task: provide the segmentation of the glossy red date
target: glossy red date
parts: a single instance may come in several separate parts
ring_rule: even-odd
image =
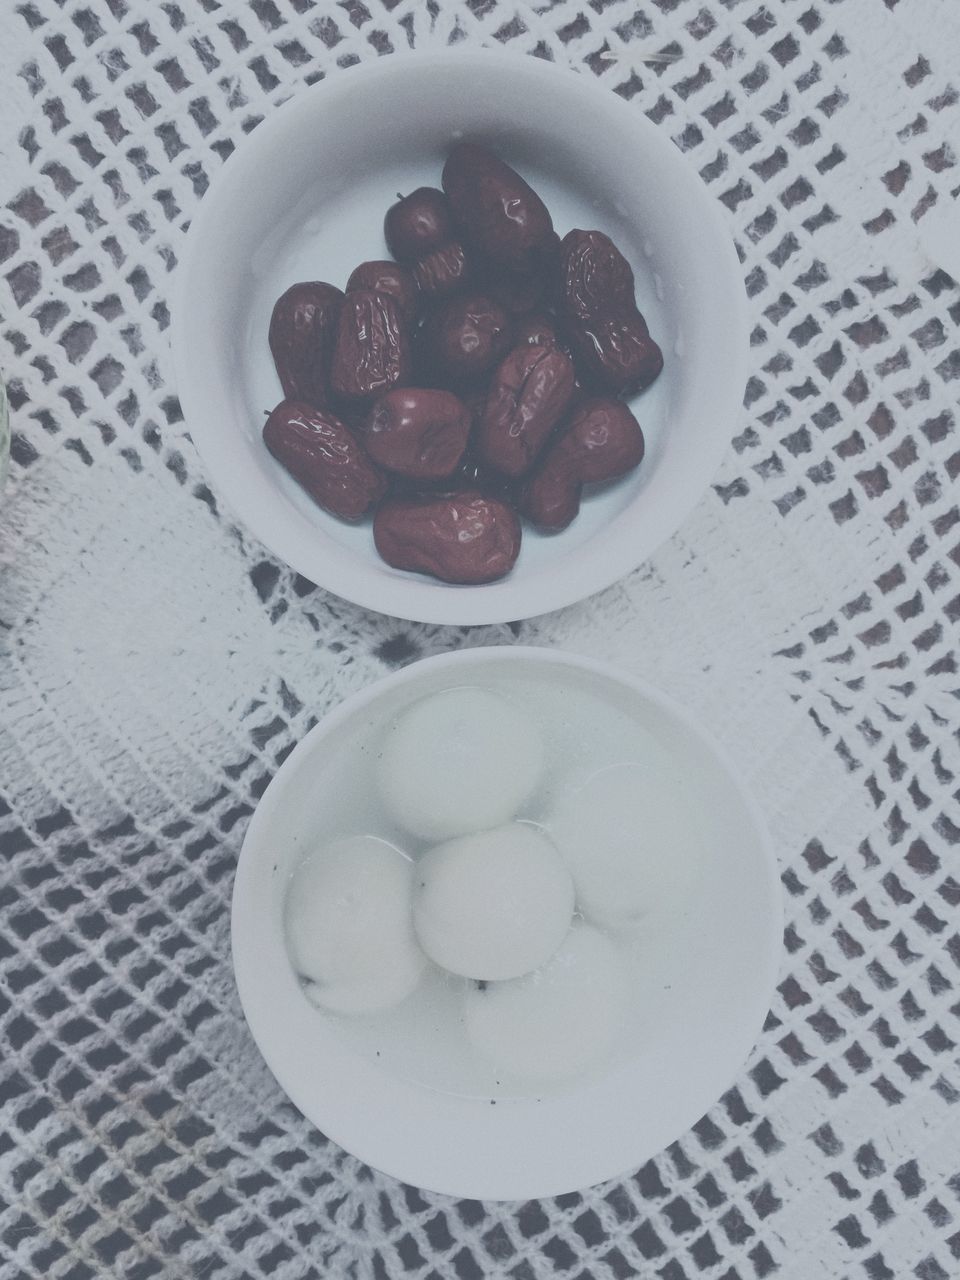
[[[512,323],[505,310],[489,297],[481,294],[469,294],[452,299],[426,320],[422,330],[422,356],[425,368],[433,370],[439,378],[457,382],[473,379],[485,373],[502,358],[511,345]]]
[[[572,230],[562,241],[560,256],[560,313],[579,369],[596,385],[613,394],[622,394],[645,388],[659,375],[663,365],[662,351],[650,335],[645,321],[636,304],[633,272],[626,259],[606,235],[598,231]]]
[[[459,398],[447,391],[425,388],[407,387],[394,389],[377,400],[369,414],[363,434],[364,445],[376,463],[393,473],[417,480],[433,481],[449,478],[457,471],[464,454],[471,426],[471,413]]]
[[[268,341],[284,394],[288,398],[301,399],[318,406],[324,405],[329,397],[329,369],[343,294],[340,290],[325,282],[301,282],[293,285],[281,295],[274,306],[269,327]]]
[[[484,146],[466,142],[453,147],[443,170],[442,184],[450,202],[454,217],[469,241],[479,252],[496,264],[528,272],[535,272],[555,245],[555,234],[549,212],[541,199],[519,173]]]
[[[431,253],[454,236],[453,225],[448,199],[442,191],[428,187],[420,187],[391,206],[385,217],[384,232],[388,248],[399,263],[413,263]]]
[[[364,290],[356,290],[346,295],[340,313],[331,372],[331,390],[348,401],[366,401],[410,380],[411,356],[409,332],[406,320],[396,300],[388,294]]]
[[[555,443],[548,449],[539,466],[525,486],[520,497],[520,511],[544,531],[555,532],[567,527],[578,514],[584,485],[615,479],[634,469],[642,461],[645,445],[641,427],[627,405],[620,400],[596,398],[584,402],[575,410]]]
[[[416,317],[420,303],[419,292],[411,272],[394,262],[383,260],[373,260],[362,263],[351,273],[346,286],[346,293],[363,290],[389,294],[397,303],[408,322],[412,322]]]
[[[284,400],[269,416],[263,430],[263,437],[268,450],[321,507],[344,520],[358,520],[376,504],[386,491],[386,482],[350,429],[330,412],[293,400]]]
[[[412,498],[389,498],[381,504],[374,518],[374,536],[377,549],[382,558],[393,567],[426,574],[450,583],[477,584],[494,581],[506,575],[517,560],[521,543],[521,526],[515,511],[504,502],[475,490]]]
[[[507,477],[516,478],[530,470],[565,411],[573,394],[575,374],[571,359],[556,346],[523,344],[511,351],[494,372],[480,422],[478,441],[478,453],[480,460]]]

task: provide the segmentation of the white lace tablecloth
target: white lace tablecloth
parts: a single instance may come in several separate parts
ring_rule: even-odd
[[[960,616],[960,205],[960,3],[938,0],[6,0],[0,13],[0,357],[14,412],[11,474],[0,508],[0,1274],[6,1280],[367,1277],[778,1280],[955,1280],[960,1274],[960,789],[957,623]],[[753,367],[741,420],[721,473],[686,526],[643,569],[592,601],[519,626],[467,630],[405,624],[346,605],[280,566],[223,511],[184,429],[167,356],[170,284],[186,228],[208,183],[240,138],[297,88],[402,47],[506,45],[596,76],[676,141],[726,211],[751,297]],[[316,1132],[285,1100],[260,1059],[240,1014],[229,965],[229,898],[239,843],[251,810],[282,758],[330,704],[399,664],[453,647],[507,642],[549,644],[612,660],[651,679],[696,711],[737,757],[766,811],[781,855],[788,917],[781,981],[762,1040],[732,1090],[676,1145],[624,1180],[540,1204],[482,1204],[423,1194],[363,1167]]]

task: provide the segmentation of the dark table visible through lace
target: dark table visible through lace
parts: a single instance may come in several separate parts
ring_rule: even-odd
[[[13,409],[12,475],[0,502],[0,1269],[3,1280],[367,1277],[659,1280],[954,1280],[960,1273],[960,765],[956,636],[960,610],[960,217],[960,6],[953,0],[281,0],[8,0],[0,16],[0,357]],[[342,604],[278,564],[223,511],[183,426],[167,357],[170,284],[186,228],[209,181],[241,137],[298,87],[403,47],[506,46],[594,75],[675,140],[721,204],[741,252],[752,315],[752,370],[741,420],[721,473],[689,522],[644,568],[591,602],[519,626],[469,630],[403,624]],[[420,1193],[364,1167],[325,1140],[286,1102],[261,1061],[241,1017],[229,967],[229,899],[238,846],[250,812],[279,762],[327,706],[395,666],[454,646],[518,642],[563,646],[637,670],[697,711],[736,756],[768,815],[782,861],[788,919],[782,977],[763,1038],[733,1089],[675,1146],[624,1180],[544,1203],[487,1205]]]

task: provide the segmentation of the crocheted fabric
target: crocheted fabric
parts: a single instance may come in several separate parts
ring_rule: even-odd
[[[10,477],[0,501],[0,1272],[5,1280],[375,1277],[783,1280],[947,1280],[960,1274],[960,1024],[958,676],[954,640],[960,609],[960,340],[960,167],[960,6],[953,0],[115,0],[8,0],[0,16],[4,106],[0,119],[0,362],[9,384],[13,432]],[[752,313],[752,368],[743,415],[721,472],[686,526],[645,567],[592,601],[522,625],[467,630],[398,623],[340,602],[281,566],[221,509],[181,419],[167,354],[169,284],[191,215],[231,149],[275,106],[304,85],[405,46],[432,47],[503,44],[593,75],[655,122],[701,172],[739,245]],[[229,962],[229,899],[238,849],[247,818],[279,762],[328,706],[396,665],[456,646],[540,642],[611,660],[650,679],[697,712],[733,753],[765,808],[781,855],[788,918],[782,977],[764,1035],[733,1089],[677,1144],[624,1180],[542,1203],[484,1204],[422,1193],[368,1169],[330,1143],[288,1104],[260,1059],[240,1014]]]

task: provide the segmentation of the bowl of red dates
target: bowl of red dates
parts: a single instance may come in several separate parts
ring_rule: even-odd
[[[179,272],[172,328],[178,388],[186,422],[219,494],[263,544],[305,578],[361,606],[410,620],[466,625],[520,620],[582,600],[634,569],[677,529],[707,488],[732,432],[742,400],[748,347],[744,290],[737,255],[716,203],[665,132],[601,82],[530,57],[490,51],[398,55],[338,73],[296,96],[250,133],[212,184],[191,227]]]

